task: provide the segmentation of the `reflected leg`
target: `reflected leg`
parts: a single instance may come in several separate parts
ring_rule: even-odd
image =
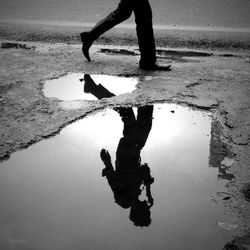
[[[149,134],[152,127],[153,106],[154,105],[148,105],[150,106],[146,106],[140,107],[138,109],[137,120],[136,133],[137,147],[141,149],[143,148],[147,140]]]
[[[84,77],[85,84],[84,87],[84,92],[86,93],[90,93],[95,96],[95,97],[99,99],[113,97],[111,96],[115,96],[114,94],[109,91],[103,86],[101,84],[97,85],[93,80],[89,74],[85,74]]]

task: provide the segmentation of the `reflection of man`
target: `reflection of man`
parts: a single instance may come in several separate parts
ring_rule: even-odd
[[[211,132],[210,149],[209,162],[209,166],[212,167],[218,168],[219,172],[218,174],[218,178],[231,181],[231,180],[235,178],[234,174],[230,173],[229,170],[230,170],[228,166],[223,166],[223,162],[226,156],[230,157],[231,153],[225,146],[222,140],[221,141],[220,132],[221,130],[220,125],[218,121],[212,121],[211,126]]]
[[[145,144],[152,126],[153,105],[140,107],[138,109],[137,119],[135,116],[132,108],[115,108],[121,117],[124,124],[123,137],[120,139],[116,153],[115,170],[112,164],[110,155],[107,150],[103,149],[101,151],[101,158],[105,166],[103,170],[102,175],[106,177],[111,188],[114,194],[114,197],[117,204],[124,208],[131,208],[130,213],[130,218],[136,226],[147,226],[151,224],[150,209],[153,204],[153,200],[150,187],[154,180],[150,174],[150,170],[147,164],[141,164],[140,153]],[[115,96],[101,85],[96,85],[89,75],[85,75],[85,91],[94,95],[99,99],[106,97]],[[147,200],[142,201],[138,199],[143,189],[146,191]]]
[[[130,17],[133,11],[135,15],[136,29],[140,52],[141,53],[140,66],[141,69],[152,70],[169,70],[170,66],[160,66],[156,64],[155,46],[155,42],[154,38],[152,20],[152,11],[148,0],[121,0],[116,10],[112,12],[105,18],[95,25],[89,32],[85,32],[81,33],[82,47],[82,51],[85,57],[90,61],[89,53],[89,49],[94,41],[101,35],[118,24],[124,21]]]

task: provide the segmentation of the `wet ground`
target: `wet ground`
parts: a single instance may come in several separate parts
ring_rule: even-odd
[[[138,50],[133,47],[94,46],[91,50],[92,62],[86,63],[79,52],[80,46],[60,44],[45,44],[29,43],[22,45],[6,41],[0,51],[1,59],[1,104],[0,131],[1,139],[0,156],[2,161],[0,170],[1,178],[1,241],[4,248],[31,249],[81,248],[88,244],[89,248],[96,249],[101,245],[112,248],[125,241],[129,247],[137,246],[160,249],[163,242],[176,249],[181,249],[184,243],[195,249],[222,249],[224,245],[241,249],[249,249],[249,120],[249,52],[222,51],[202,51],[158,49],[157,53],[158,59],[172,63],[172,72],[146,72],[138,69]],[[145,134],[138,138],[137,151],[128,150],[143,167],[136,175],[144,185],[143,194],[137,200],[135,209],[130,217],[130,208],[119,195],[114,197],[114,191],[120,185],[111,178],[107,151],[102,151],[102,160],[99,155],[103,147],[110,153],[113,166],[117,164],[117,154],[119,142],[123,135],[124,124],[121,117],[130,112],[132,106],[136,116],[139,107],[151,107],[145,116],[147,127],[138,131]],[[127,78],[134,81],[131,88],[125,88],[122,93],[116,93],[114,89],[107,92],[111,85],[105,85],[106,80],[93,77],[107,74],[110,79],[117,79],[115,85],[123,86],[121,79]],[[76,80],[67,82],[77,87],[70,101],[58,96],[62,79],[72,77]],[[134,225],[136,210],[142,207],[147,219],[142,227]],[[76,97],[75,93],[82,95],[84,90],[99,97],[113,97],[99,100],[86,100],[84,96]],[[85,89],[84,81],[78,81],[92,76],[97,84]],[[50,95],[45,91],[56,82],[56,91]],[[133,191],[133,205],[138,193]],[[142,206],[137,204],[146,199]],[[151,110],[153,119],[150,126]],[[103,171],[105,161],[107,170]],[[129,233],[121,236],[124,231]],[[125,113],[122,108],[128,108]],[[129,159],[126,155],[121,158]],[[188,110],[190,106],[194,111]]]
[[[237,226],[230,223],[231,219],[223,216],[223,206],[215,203],[213,197],[219,192],[226,198],[225,179],[220,177],[220,171],[214,163],[213,146],[216,135],[211,136],[211,127],[216,122],[212,121],[211,114],[172,104],[153,104],[142,107],[107,109],[89,116],[66,127],[56,137],[39,143],[27,149],[14,154],[11,159],[1,164],[0,175],[0,199],[1,203],[0,214],[1,249],[80,249],[164,249],[222,249],[224,243],[230,240]],[[111,160],[100,154],[103,148],[109,152]],[[222,177],[230,174],[224,169]],[[112,161],[113,169],[109,168]]]

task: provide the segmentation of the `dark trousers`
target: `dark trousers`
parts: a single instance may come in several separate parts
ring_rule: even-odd
[[[117,110],[122,118],[123,124],[124,122],[123,137],[120,139],[116,153],[116,171],[131,170],[141,167],[141,162],[140,153],[146,142],[152,126],[153,106],[149,104],[148,106],[138,107],[137,118],[135,116],[132,108],[126,108],[122,107],[117,109]]]
[[[133,11],[135,15],[136,28],[139,48],[141,55],[140,64],[145,65],[150,65],[156,63],[155,47],[155,43],[153,30],[152,17],[152,11],[148,0],[121,0],[116,10],[112,12],[105,18],[96,24],[89,32],[90,36],[93,41],[97,39],[101,35],[118,24],[124,21],[130,17]]]

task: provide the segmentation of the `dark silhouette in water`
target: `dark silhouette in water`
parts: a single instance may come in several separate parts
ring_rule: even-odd
[[[147,70],[169,70],[171,65],[160,66],[156,64],[156,54],[154,34],[153,30],[152,17],[152,11],[148,0],[121,0],[116,10],[112,12],[105,18],[99,22],[88,32],[81,32],[82,50],[83,54],[90,62],[89,49],[94,41],[101,35],[118,24],[124,21],[130,17],[133,11],[135,15],[136,28],[139,47],[140,52],[141,56],[140,63],[140,68]]]
[[[153,199],[151,193],[151,185],[154,181],[150,174],[150,169],[147,164],[141,164],[140,153],[146,142],[152,126],[153,105],[139,107],[138,110],[137,119],[135,116],[132,108],[117,108],[115,109],[121,117],[124,124],[123,137],[120,139],[116,153],[115,169],[114,169],[109,152],[102,148],[100,155],[105,167],[102,172],[102,176],[106,177],[114,195],[115,202],[123,208],[130,208],[130,218],[136,226],[149,226],[151,222],[150,213],[150,209],[153,204]],[[84,78],[85,82],[84,91],[92,94],[99,99],[106,97],[110,97],[115,96],[100,84],[96,85],[89,75],[85,74]],[[142,201],[138,198],[141,195],[142,189],[146,189],[147,200]]]

